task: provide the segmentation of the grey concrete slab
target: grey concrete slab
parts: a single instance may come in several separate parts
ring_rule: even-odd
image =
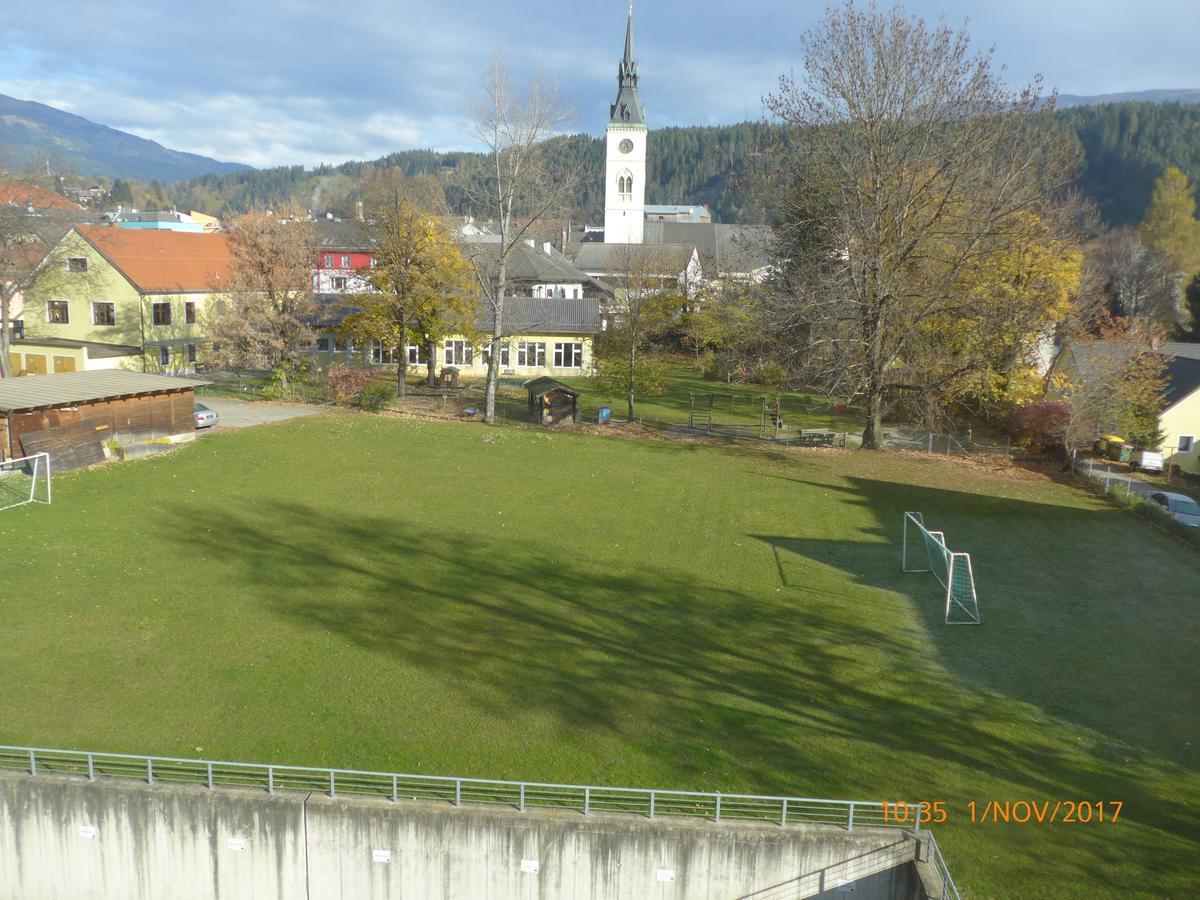
[[[249,401],[234,399],[200,397],[197,401],[218,413],[220,420],[217,426],[200,430],[198,434],[217,432],[223,429],[248,427],[272,422],[283,421],[326,411],[326,407],[291,404],[282,404],[263,401]]]

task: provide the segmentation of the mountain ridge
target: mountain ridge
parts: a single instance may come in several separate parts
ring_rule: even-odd
[[[26,165],[45,157],[57,168],[70,170],[79,175],[166,182],[184,180],[208,174],[222,174],[253,170],[250,166],[217,160],[198,154],[170,149],[154,141],[136,136],[45,104],[0,94],[0,153],[10,165]]]

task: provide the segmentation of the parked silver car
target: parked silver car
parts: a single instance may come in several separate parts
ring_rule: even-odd
[[[1149,495],[1151,501],[1168,511],[1176,520],[1195,528],[1200,528],[1200,505],[1193,499],[1181,494],[1165,492],[1153,492]]]
[[[217,425],[219,421],[219,417],[217,412],[198,402],[195,405],[194,416],[195,428],[198,429],[211,427]]]

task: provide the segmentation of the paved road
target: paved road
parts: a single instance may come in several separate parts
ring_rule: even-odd
[[[200,397],[198,401],[218,413],[220,418],[218,425],[208,429],[204,429],[199,433],[214,432],[229,428],[239,428],[280,421],[327,411],[324,407],[273,403],[260,401],[248,401],[233,399]]]
[[[1077,463],[1076,471],[1089,474],[1094,478],[1103,482],[1107,472],[1111,482],[1123,487],[1128,479],[1130,492],[1139,495],[1146,495],[1153,491],[1160,490],[1175,490],[1165,488],[1160,484],[1154,484],[1141,480],[1137,474],[1131,474],[1128,465],[1118,464],[1094,460],[1090,468],[1086,459]]]

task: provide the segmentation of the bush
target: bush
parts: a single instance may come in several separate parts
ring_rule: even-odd
[[[357,405],[359,400],[368,385],[373,382],[369,373],[362,369],[356,369],[345,366],[332,366],[325,373],[326,385],[334,404],[346,406]]]
[[[634,396],[661,396],[665,394],[670,366],[666,361],[650,356],[640,358],[635,368],[634,379]],[[603,391],[624,397],[628,388],[628,359],[620,356],[603,357],[597,361],[595,369],[595,379]]]
[[[1020,408],[1014,412],[1009,421],[1009,431],[1017,438],[1028,443],[1034,450],[1048,450],[1062,445],[1063,438],[1069,418],[1069,411],[1065,404],[1056,402],[1042,402]]]
[[[376,381],[366,385],[360,392],[355,403],[358,407],[369,412],[378,412],[385,408],[396,395],[396,389],[389,383]]]

